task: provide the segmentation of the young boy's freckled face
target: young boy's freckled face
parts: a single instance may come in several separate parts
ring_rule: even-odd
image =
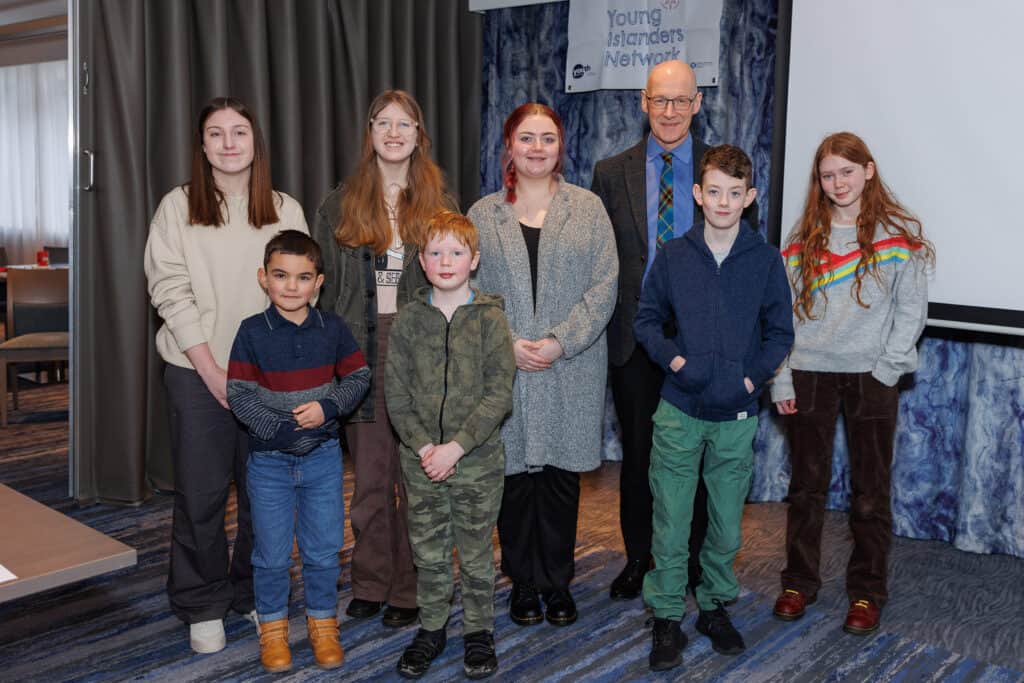
[[[736,226],[740,220],[744,209],[752,203],[756,195],[756,189],[748,188],[746,180],[731,176],[716,168],[709,168],[703,175],[702,183],[694,186],[693,191],[696,202],[702,206],[705,223],[714,228],[727,230]]]
[[[286,254],[278,252],[272,255],[265,269],[260,268],[258,275],[260,284],[266,291],[271,301],[282,315],[286,317],[291,313],[303,312],[323,282],[324,276],[316,273],[316,266],[310,258],[304,255]]]
[[[466,285],[472,272],[478,264],[480,254],[471,251],[470,247],[462,243],[452,233],[430,239],[420,255],[421,264],[429,281],[436,289],[447,292],[457,290]]]

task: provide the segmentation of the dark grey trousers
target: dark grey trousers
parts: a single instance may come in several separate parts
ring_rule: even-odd
[[[169,401],[171,448],[175,479],[175,494],[167,590],[172,611],[184,622],[190,623],[223,618],[230,609],[246,614],[254,608],[251,559],[252,553],[252,525],[245,477],[248,446],[246,432],[230,411],[219,404],[194,370],[167,365],[164,376]],[[231,480],[236,483],[238,531],[230,560],[224,521]]]

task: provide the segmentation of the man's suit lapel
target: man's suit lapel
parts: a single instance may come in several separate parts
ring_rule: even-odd
[[[635,228],[645,246],[648,241],[646,180],[646,136],[639,144],[632,148],[624,163],[623,170]]]
[[[693,159],[692,166],[694,178],[694,182],[700,184],[700,179],[698,178],[700,162],[704,154],[709,148],[707,144],[693,136],[692,141],[692,155]],[[692,199],[693,205],[693,218],[694,224],[703,221],[703,214],[702,207],[697,203],[695,199]]]

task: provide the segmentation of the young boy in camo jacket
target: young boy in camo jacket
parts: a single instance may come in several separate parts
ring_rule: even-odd
[[[421,627],[397,664],[398,673],[407,678],[420,678],[444,649],[453,585],[453,545],[458,547],[464,614],[464,671],[468,678],[485,678],[498,669],[493,640],[493,596],[494,576],[492,532],[499,511],[504,479],[504,451],[498,428],[511,410],[515,366],[509,328],[501,297],[474,291],[468,281],[479,260],[477,228],[464,216],[445,210],[429,221],[419,257],[431,287],[421,288],[414,299],[402,309],[391,331],[384,379],[390,420],[402,442],[400,461],[408,499],[408,528],[417,571],[417,596]]]

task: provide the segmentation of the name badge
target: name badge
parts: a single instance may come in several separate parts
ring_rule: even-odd
[[[742,411],[737,414],[737,420],[743,420],[747,419],[748,415],[747,411]]]

